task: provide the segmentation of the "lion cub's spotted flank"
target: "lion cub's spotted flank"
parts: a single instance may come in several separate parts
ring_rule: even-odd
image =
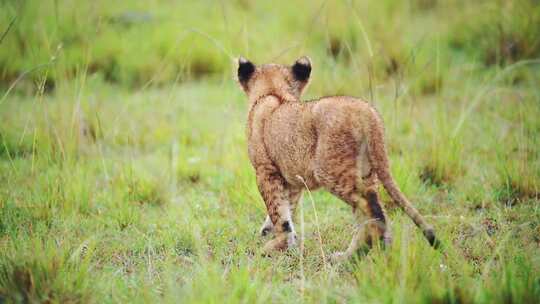
[[[325,97],[309,102],[301,102],[300,97],[309,81],[311,70],[311,63],[308,57],[302,57],[291,66],[268,64],[257,66],[242,57],[238,62],[238,80],[249,100],[249,111],[247,125],[247,137],[249,158],[256,172],[257,185],[266,205],[268,215],[261,230],[263,235],[273,231],[276,236],[265,245],[265,251],[283,250],[295,244],[296,236],[292,217],[305,185],[310,189],[324,188],[351,206],[358,225],[347,250],[333,255],[336,260],[348,258],[363,244],[371,245],[375,240],[382,240],[386,243],[390,243],[390,233],[384,209],[379,200],[377,186],[380,181],[393,200],[403,209],[422,230],[429,243],[434,246],[438,243],[432,228],[399,190],[390,173],[385,147],[383,123],[377,111],[367,103],[356,98],[345,96]]]

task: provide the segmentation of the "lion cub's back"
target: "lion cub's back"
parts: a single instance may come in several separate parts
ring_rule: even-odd
[[[373,109],[368,103],[360,99],[348,96],[331,96],[321,98],[313,102],[312,108],[313,118],[319,134],[323,134],[328,132],[335,133],[350,132],[356,137],[362,136],[367,116],[372,114]]]
[[[279,168],[283,177],[292,185],[302,186],[302,182],[296,178],[301,175],[309,183],[310,176],[309,172],[314,149],[316,143],[316,139],[311,122],[311,115],[307,109],[307,105],[303,103],[290,103],[281,105],[271,114],[266,123],[264,137],[265,148],[270,158]]]

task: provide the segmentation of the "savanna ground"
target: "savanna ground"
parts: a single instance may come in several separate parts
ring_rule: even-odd
[[[540,59],[540,4],[536,1],[191,1],[4,1],[0,1],[0,242],[0,302],[172,302],[195,303],[339,302],[532,303],[540,301]],[[327,263],[324,257],[347,246],[354,224],[348,206],[325,193],[305,194],[295,223],[305,246],[266,259],[259,254],[265,241],[256,233],[266,214],[247,156],[244,132],[246,100],[234,80],[235,57],[241,54],[258,63],[271,62],[290,63],[302,54],[311,56],[315,70],[305,98],[346,93],[370,100],[384,116],[392,171],[403,191],[436,228],[445,245],[444,253],[433,250],[408,218],[385,197],[394,233],[394,245],[337,265]]]

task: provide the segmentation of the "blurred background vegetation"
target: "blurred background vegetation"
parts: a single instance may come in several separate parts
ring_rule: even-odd
[[[83,72],[109,83],[127,86],[132,88],[147,85],[161,85],[210,77],[230,76],[234,57],[243,54],[258,62],[293,60],[295,56],[306,53],[314,57],[319,69],[339,69],[339,73],[317,73],[329,77],[320,83],[332,89],[343,86],[343,80],[359,74],[368,74],[379,82],[389,78],[396,74],[425,78],[414,88],[424,93],[432,92],[444,83],[443,76],[455,65],[470,63],[480,64],[487,67],[495,65],[502,66],[521,60],[540,56],[540,13],[536,1],[445,1],[427,0],[366,2],[360,1],[323,1],[317,4],[310,1],[273,2],[235,1],[56,1],[11,1],[3,0],[0,18],[0,28],[6,30],[13,21],[11,32],[5,36],[0,51],[0,82],[6,87],[21,74],[44,64],[55,62],[46,77],[46,88],[51,90],[59,79],[71,79]],[[31,73],[29,79],[38,80],[42,73]],[[370,82],[361,76],[356,86]]]
[[[382,1],[134,1],[0,0],[0,302],[151,302],[218,303],[319,302],[539,303],[540,293],[540,4],[537,0],[499,1],[426,0]],[[407,218],[384,196],[394,231],[394,245],[338,266],[326,263],[325,254],[345,248],[353,228],[349,208],[325,192],[304,197],[297,229],[305,225],[305,250],[295,250],[270,258],[262,258],[257,250],[266,242],[255,233],[266,215],[246,153],[244,130],[247,101],[235,81],[235,59],[241,54],[256,63],[290,63],[305,54],[313,60],[312,80],[305,99],[338,94],[355,95],[372,103],[383,115],[394,177],[404,192],[435,226],[446,245],[445,254],[432,250]]]

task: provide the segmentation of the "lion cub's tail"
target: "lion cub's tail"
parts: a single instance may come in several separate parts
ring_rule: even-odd
[[[384,140],[384,132],[382,120],[379,115],[374,109],[370,109],[373,115],[368,115],[369,118],[367,131],[368,147],[368,152],[370,164],[374,169],[379,179],[390,196],[414,222],[423,232],[430,245],[436,248],[440,246],[440,242],[436,239],[433,227],[427,223],[423,217],[411,203],[407,199],[399,189],[390,173],[389,166]]]

